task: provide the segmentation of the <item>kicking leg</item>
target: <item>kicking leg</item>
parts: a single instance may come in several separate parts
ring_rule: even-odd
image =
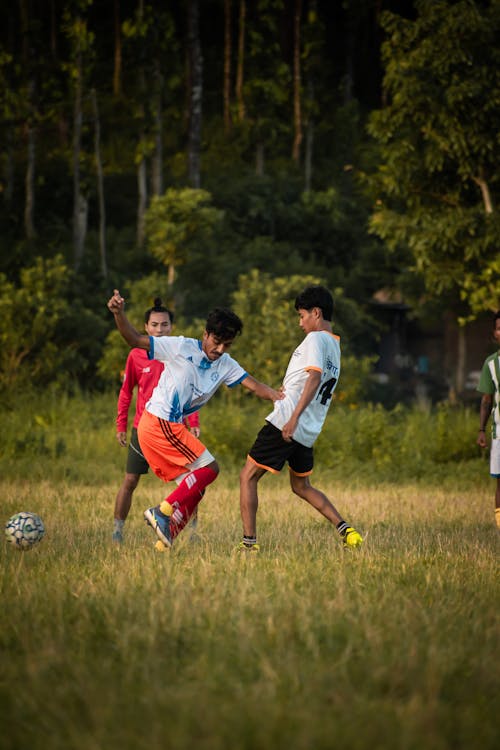
[[[335,526],[343,540],[345,547],[358,547],[363,541],[361,535],[352,527],[347,524],[336,509],[323,492],[315,488],[310,484],[308,476],[303,477],[290,472],[290,481],[293,492],[305,500]]]

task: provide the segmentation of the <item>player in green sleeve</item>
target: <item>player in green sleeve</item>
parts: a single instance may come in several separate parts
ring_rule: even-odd
[[[488,357],[484,362],[477,390],[483,394],[480,405],[480,423],[477,444],[482,448],[487,448],[486,433],[486,426],[491,413],[492,415],[491,429],[490,474],[497,480],[495,498],[495,510],[496,526],[500,531],[500,350]],[[498,311],[494,318],[493,336],[500,348],[500,311]]]

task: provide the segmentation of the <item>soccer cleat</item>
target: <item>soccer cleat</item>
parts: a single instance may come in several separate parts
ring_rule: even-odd
[[[116,544],[122,544],[124,540],[122,531],[117,529],[113,531],[112,538],[112,542]]]
[[[144,513],[144,517],[147,523],[151,526],[162,543],[167,547],[172,547],[172,541],[170,531],[170,522],[169,517],[160,512],[159,507],[158,506],[147,509]]]
[[[158,539],[157,539],[156,543],[155,541],[154,549],[159,552],[163,553],[171,549],[171,548],[164,545],[163,542]]]
[[[242,540],[238,545],[236,549],[239,552],[244,553],[242,554],[256,555],[260,552],[260,548],[259,544],[255,543],[250,545],[245,544]]]
[[[343,544],[344,548],[350,548],[350,549],[358,547],[363,543],[363,539],[359,533],[355,528],[351,527],[346,527],[345,534],[343,538]]]

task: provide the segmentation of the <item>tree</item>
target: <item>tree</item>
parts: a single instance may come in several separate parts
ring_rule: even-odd
[[[412,260],[411,269],[424,277],[426,294],[433,298],[460,299],[463,305],[462,322],[472,319],[486,308],[497,309],[500,305],[500,280],[498,252],[499,220],[497,207],[499,194],[498,148],[500,144],[500,3],[496,0],[486,2],[435,0],[418,0],[416,4],[417,16],[413,21],[385,12],[380,19],[387,36],[382,49],[385,71],[384,84],[388,105],[370,116],[369,131],[380,147],[380,163],[374,176],[376,207],[371,219],[371,231],[383,239],[392,250],[408,247]]]
[[[188,175],[190,185],[194,188],[199,188],[201,183],[200,166],[202,109],[203,75],[203,60],[201,48],[199,29],[199,0],[188,0],[188,43],[190,88],[189,101],[189,127],[188,150]]]
[[[66,35],[70,43],[70,59],[66,66],[73,98],[73,130],[72,153],[73,188],[73,245],[75,270],[79,269],[84,253],[88,219],[88,187],[81,168],[84,157],[82,146],[84,98],[87,81],[93,56],[94,34],[89,28],[86,13],[93,0],[76,0],[74,14],[67,8],[64,13],[64,26]]]
[[[41,384],[51,379],[56,379],[58,368],[63,378],[68,376],[62,371],[66,353],[64,348],[59,347],[55,339],[58,327],[64,316],[68,314],[69,306],[65,296],[70,280],[70,273],[60,257],[45,261],[38,258],[34,265],[22,270],[19,285],[10,282],[4,274],[0,274],[0,383],[3,389],[10,389],[20,383],[34,383]]]
[[[176,267],[184,263],[193,247],[201,243],[208,250],[215,227],[222,221],[223,213],[211,205],[211,196],[207,191],[188,188],[178,190],[172,189],[167,190],[164,195],[153,198],[146,214],[146,234],[149,249],[154,256],[168,268],[168,280],[170,291],[174,284]]]

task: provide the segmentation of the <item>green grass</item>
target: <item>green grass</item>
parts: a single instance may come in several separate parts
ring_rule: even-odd
[[[4,519],[18,510],[36,510],[44,519],[47,535],[39,546],[24,554],[1,544],[0,664],[1,750],[226,750],[329,750],[337,747],[352,750],[452,750],[498,747],[498,540],[493,520],[493,484],[485,481],[474,491],[444,486],[434,490],[416,483],[351,488],[347,483],[319,482],[339,508],[367,537],[362,551],[345,552],[327,522],[289,492],[285,477],[263,479],[258,524],[262,555],[257,559],[242,559],[233,552],[240,533],[236,472],[229,471],[210,487],[200,509],[200,541],[196,544],[181,536],[170,554],[154,552],[152,532],[141,521],[143,509],[163,496],[162,484],[152,476],[141,480],[126,530],[126,545],[117,549],[110,544],[112,508],[122,468],[117,465],[106,482],[78,482],[50,479],[4,479],[0,485]]]

